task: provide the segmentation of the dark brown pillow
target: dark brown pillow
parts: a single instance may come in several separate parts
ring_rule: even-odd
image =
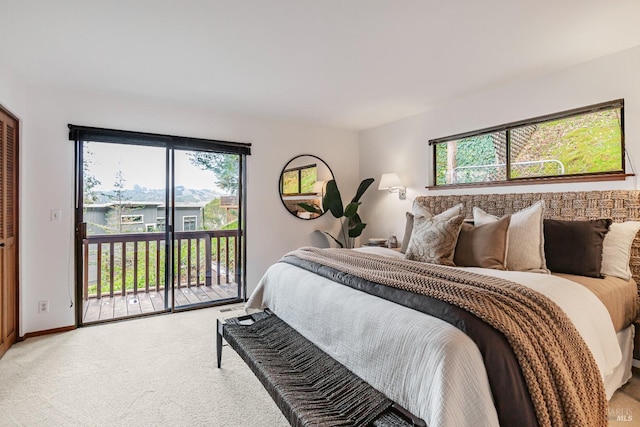
[[[612,222],[610,219],[605,219],[582,221],[551,220],[544,219],[544,245],[547,268],[552,272],[572,274],[598,278],[602,278],[601,271],[603,243],[604,238]]]
[[[474,226],[465,222],[462,226],[458,239],[454,257],[454,262],[456,266],[474,267],[481,267],[502,270],[506,270],[506,262],[508,235],[508,230],[510,222],[510,216],[508,215],[499,220],[479,226]]]

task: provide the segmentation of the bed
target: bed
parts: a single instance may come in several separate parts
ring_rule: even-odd
[[[486,364],[488,350],[480,345],[466,333],[441,318],[418,311],[409,304],[403,305],[363,291],[359,285],[349,286],[336,282],[334,277],[292,262],[279,262],[270,267],[247,302],[247,310],[269,309],[316,345],[387,396],[432,426],[466,426],[510,424],[517,420],[519,425],[534,424],[556,424],[550,419],[540,418],[539,409],[514,404],[510,398],[509,379],[501,378],[497,367]],[[491,268],[438,266],[439,274],[490,276],[496,281],[505,280],[546,296],[568,316],[593,358],[593,370],[601,381],[603,402],[630,378],[634,335],[633,323],[637,312],[637,280],[640,264],[639,246],[634,227],[627,249],[626,269],[630,277],[586,277],[581,275],[540,271],[510,271]],[[640,191],[603,191],[595,192],[506,194],[494,195],[422,196],[415,201],[435,217],[461,205],[463,217],[477,219],[476,209],[499,218],[541,205],[545,220],[587,221],[607,218],[617,224],[640,220]],[[381,270],[389,270],[397,263],[414,263],[418,261],[404,261],[406,254],[385,248],[363,248],[354,251],[367,262],[381,262]],[[606,425],[606,402],[598,420],[593,425]],[[531,327],[531,337],[541,332]],[[518,244],[508,241],[514,249]],[[499,393],[495,384],[501,384]]]

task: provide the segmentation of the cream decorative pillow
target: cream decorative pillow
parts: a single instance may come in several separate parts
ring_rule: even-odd
[[[456,245],[461,226],[464,220],[464,215],[460,215],[445,219],[439,216],[428,218],[424,216],[414,216],[414,222],[412,235],[405,255],[406,259],[435,264],[454,266],[453,258]]]
[[[544,201],[540,201],[533,204],[529,207],[512,214],[508,230],[508,245],[506,261],[507,270],[520,271],[535,271],[548,273],[546,266],[544,251],[543,217],[544,207]],[[485,212],[481,208],[474,207],[473,211],[474,223],[476,226],[498,221],[498,218]]]
[[[605,236],[603,242],[601,273],[607,276],[614,276],[628,281],[631,277],[631,272],[629,267],[631,247],[636,235],[640,229],[640,222],[634,221],[628,221],[620,223],[612,223],[609,228],[609,232]]]

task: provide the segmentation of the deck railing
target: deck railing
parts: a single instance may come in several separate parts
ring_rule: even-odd
[[[83,288],[83,297],[86,301],[89,297],[100,298],[104,295],[113,296],[119,294],[158,291],[165,288],[165,232],[149,232],[147,233],[129,233],[88,236],[84,241],[83,248],[84,267]],[[174,268],[173,283],[176,287],[209,286],[216,284],[237,282],[236,277],[239,250],[238,245],[239,230],[200,230],[174,233]]]

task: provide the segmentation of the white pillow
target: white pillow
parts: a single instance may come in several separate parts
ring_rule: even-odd
[[[608,232],[605,236],[603,243],[603,249],[601,271],[603,275],[619,277],[624,280],[630,280],[632,274],[629,266],[631,247],[636,235],[640,229],[640,222],[636,221],[627,221],[620,223],[612,223],[609,228]]]
[[[519,211],[511,215],[511,219],[508,231],[508,246],[506,260],[506,265],[508,270],[521,271],[547,272],[544,250],[543,218],[544,206],[544,201],[539,201],[526,208]],[[488,214],[478,207],[473,208],[474,225],[478,226],[492,222],[499,221],[498,217]]]

